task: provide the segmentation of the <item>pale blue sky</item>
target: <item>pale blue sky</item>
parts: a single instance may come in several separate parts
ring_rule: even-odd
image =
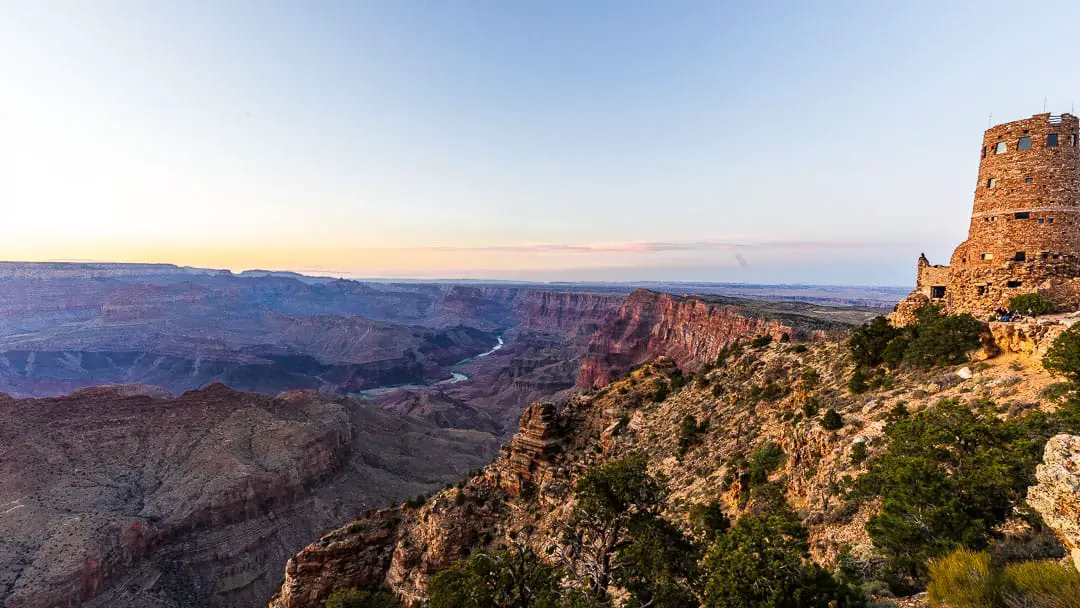
[[[966,234],[981,135],[991,112],[998,123],[1043,111],[1068,112],[1078,96],[1077,2],[713,2],[599,1],[141,2],[0,0],[0,258],[165,261],[240,269],[258,266],[377,276],[707,280],[905,284],[913,281],[914,261],[921,250],[940,263]]]

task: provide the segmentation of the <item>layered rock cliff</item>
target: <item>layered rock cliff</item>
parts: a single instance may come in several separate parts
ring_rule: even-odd
[[[601,387],[624,375],[633,367],[661,355],[669,356],[682,368],[692,372],[703,363],[715,360],[723,349],[736,342],[767,334],[778,340],[786,333],[790,338],[813,338],[858,324],[876,315],[877,311],[870,309],[839,309],[799,303],[771,303],[729,298],[697,296],[679,296],[639,289],[630,294],[617,312],[609,316],[591,339],[577,382],[578,387]]]
[[[311,392],[288,393],[274,399],[215,385],[174,398],[136,387],[94,388],[53,399],[0,399],[0,604],[10,608],[192,606],[251,606],[263,604],[277,586],[285,560],[330,525],[455,480],[491,459],[496,443],[488,434],[437,428],[417,420],[395,416],[354,400]]]

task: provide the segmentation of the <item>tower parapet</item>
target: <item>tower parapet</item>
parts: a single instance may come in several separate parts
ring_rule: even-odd
[[[1076,308],[1080,303],[1080,134],[1080,119],[1070,114],[1055,115],[1044,113],[1025,119],[993,126],[984,133],[968,238],[955,249],[948,266],[932,266],[922,257],[918,265],[919,279],[915,293],[943,304],[949,312],[967,312],[982,316],[1007,305],[1010,298],[1021,293],[1038,292],[1063,307]]]

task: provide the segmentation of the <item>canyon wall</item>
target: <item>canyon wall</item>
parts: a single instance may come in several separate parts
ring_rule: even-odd
[[[173,398],[139,387],[94,388],[53,399],[0,399],[0,604],[8,608],[192,606],[227,607],[262,605],[279,583],[279,574],[289,556],[327,528],[371,509],[439,487],[488,462],[498,445],[490,434],[440,428],[385,412],[352,399],[311,392],[288,392],[277,398],[237,392],[218,384]]]
[[[610,316],[591,339],[576,385],[582,388],[601,387],[624,375],[635,366],[665,354],[683,368],[691,372],[704,363],[715,360],[722,350],[738,341],[744,341],[766,334],[778,340],[785,334],[794,340],[821,337],[832,331],[842,330],[865,321],[880,312],[873,309],[843,309],[796,303],[773,303],[704,296],[682,296],[637,289],[628,296],[616,313]]]

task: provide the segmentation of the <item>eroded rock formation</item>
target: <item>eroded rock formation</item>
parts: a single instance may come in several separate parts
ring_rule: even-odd
[[[8,608],[191,606],[261,606],[278,586],[281,569],[289,557],[330,525],[351,519],[366,510],[436,488],[491,460],[498,443],[488,434],[440,429],[345,398],[310,392],[295,392],[272,398],[215,385],[174,398],[131,387],[87,389],[59,399],[0,399],[0,603]]]
[[[1080,436],[1061,434],[1053,437],[1046,444],[1043,463],[1037,466],[1036,475],[1039,484],[1028,489],[1028,503],[1038,512],[1049,527],[1053,529],[1070,551],[1075,565],[1080,570]]]
[[[639,289],[630,294],[617,312],[610,316],[592,338],[577,383],[579,387],[601,387],[624,375],[633,367],[662,355],[669,357],[682,368],[692,371],[702,364],[714,360],[724,348],[736,342],[767,334],[778,340],[786,333],[792,338],[820,337],[827,332],[856,325],[876,315],[879,311],[860,309],[838,309],[798,303],[769,303],[729,298],[679,296]]]

